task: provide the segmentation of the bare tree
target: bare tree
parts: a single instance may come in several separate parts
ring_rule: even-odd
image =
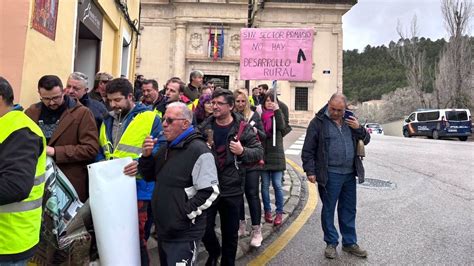
[[[405,33],[399,20],[398,22],[397,31],[401,39],[395,46],[389,47],[390,55],[397,61],[405,67],[407,81],[410,88],[412,88],[419,99],[422,108],[428,107],[424,98],[424,86],[425,82],[424,75],[424,70],[426,63],[426,58],[425,51],[421,49],[418,35],[417,18],[415,14],[412,20],[409,33]]]
[[[448,42],[441,53],[440,60],[437,65],[437,69],[435,85],[435,91],[438,107],[442,107],[446,108],[450,107],[465,108],[474,107],[473,92],[473,67],[472,46],[468,34],[473,15],[473,4],[471,0],[442,0],[441,5],[442,12],[446,29],[450,37]]]

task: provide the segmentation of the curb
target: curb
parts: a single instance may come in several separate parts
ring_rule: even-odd
[[[287,163],[286,165],[287,169],[284,174],[285,178],[291,181],[291,185],[289,197],[284,201],[283,214],[283,221],[281,226],[275,227],[271,224],[266,223],[262,221],[262,230],[263,240],[262,242],[269,238],[273,233],[279,232],[280,228],[284,227],[285,224],[288,220],[293,214],[301,199],[301,194],[302,188],[301,179],[299,175],[291,165]],[[237,254],[236,255],[236,260],[238,260],[248,253],[254,250],[257,250],[257,248],[250,247],[250,236],[239,237]]]

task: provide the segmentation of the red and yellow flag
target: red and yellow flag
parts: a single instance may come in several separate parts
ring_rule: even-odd
[[[215,28],[214,39],[213,56],[213,60],[217,60],[218,56],[218,47],[219,45],[217,35],[217,27]]]

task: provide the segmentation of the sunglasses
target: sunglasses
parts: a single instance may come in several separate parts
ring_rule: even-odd
[[[167,117],[162,119],[164,120],[162,121],[166,121],[167,124],[172,124],[174,121],[179,120],[187,120],[184,118],[173,118]]]

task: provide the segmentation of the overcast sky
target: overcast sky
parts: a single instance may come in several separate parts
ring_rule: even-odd
[[[396,31],[397,25],[398,18],[406,30],[410,25],[413,17],[416,13],[419,36],[433,39],[446,38],[446,31],[444,27],[440,5],[440,0],[359,0],[357,4],[343,16],[344,50],[360,49],[361,52],[366,45],[376,46],[384,44],[387,46],[391,40],[397,41],[399,37]]]

